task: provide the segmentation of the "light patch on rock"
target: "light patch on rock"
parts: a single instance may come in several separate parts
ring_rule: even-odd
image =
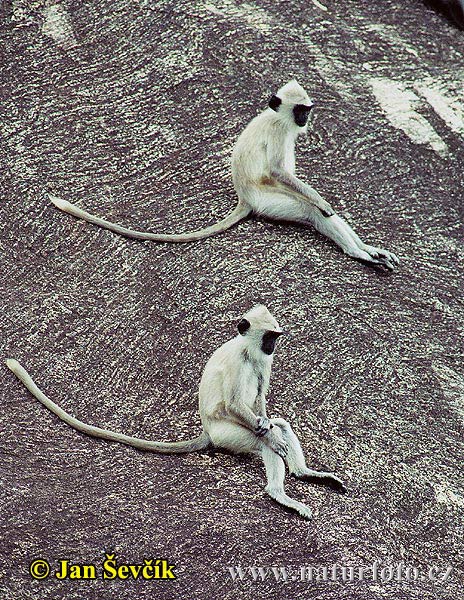
[[[70,49],[76,47],[78,44],[73,31],[70,18],[66,9],[61,3],[47,5],[44,9],[43,16],[42,34],[52,38],[56,44],[65,49]]]
[[[449,367],[442,364],[434,363],[432,366],[434,373],[437,375],[440,386],[446,399],[458,413],[464,422],[464,379],[459,374]]]
[[[324,11],[328,11],[328,8],[317,0],[312,0],[313,4],[320,9]]]
[[[462,252],[464,247],[464,243],[460,240],[450,237],[444,235],[440,233],[435,233],[435,239],[438,247],[442,248],[447,251],[458,252]],[[460,225],[458,221],[456,230]]]
[[[446,90],[447,85],[438,81],[432,79],[428,79],[415,84],[415,88],[418,93],[422,95],[452,131],[464,137],[464,105],[456,98],[450,98],[443,90],[443,86]],[[464,80],[462,84],[464,90]]]
[[[453,312],[450,307],[441,301],[437,298],[434,298],[431,302],[431,306],[434,311],[439,312],[451,317],[453,316]]]
[[[369,585],[368,587],[369,591],[373,592],[377,594],[382,597],[388,596],[387,595],[387,590],[383,587],[379,585]]]
[[[419,56],[418,52],[412,45],[408,43],[402,38],[400,33],[394,26],[382,24],[375,23],[373,24],[369,24],[366,26],[367,31],[375,32],[380,38],[385,40],[391,45],[400,47],[410,54],[418,58]]]
[[[219,7],[211,3],[205,3],[203,6],[204,9],[215,14],[236,19],[242,19],[249,25],[255,29],[264,32],[269,32],[271,29],[271,17],[262,9],[254,5],[247,3],[241,3],[239,6],[225,0],[225,2],[221,2]]]
[[[377,101],[391,123],[395,128],[403,131],[411,140],[414,144],[427,144],[442,157],[447,157],[449,153],[448,147],[431,125],[416,109],[421,106],[421,99],[412,91],[407,89],[404,84],[385,78],[375,78],[370,80],[370,84]]]
[[[449,505],[454,505],[459,507],[464,508],[464,497],[452,491],[446,483],[443,482],[439,484],[433,484],[436,499],[438,503]]]
[[[352,103],[356,97],[355,82],[356,78],[347,73],[346,63],[332,55],[330,57],[312,40],[309,26],[303,28],[300,37],[302,41],[312,55],[311,62],[325,82],[331,87],[347,102]]]

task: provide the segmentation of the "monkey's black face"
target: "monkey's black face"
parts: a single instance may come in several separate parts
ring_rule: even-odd
[[[268,355],[272,355],[275,349],[275,345],[278,338],[283,332],[269,331],[264,334],[262,338],[261,349],[264,353]]]
[[[311,106],[300,104],[296,104],[293,109],[293,113],[295,122],[299,127],[304,127],[307,123],[310,112],[314,105],[309,105]]]

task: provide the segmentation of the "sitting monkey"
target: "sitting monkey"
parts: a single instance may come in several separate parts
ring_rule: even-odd
[[[83,423],[62,409],[45,395],[36,385],[24,368],[14,359],[7,359],[7,365],[35,397],[68,425],[86,434],[107,440],[119,442],[141,449],[161,453],[184,453],[216,448],[238,453],[249,453],[261,456],[265,466],[267,477],[266,492],[277,502],[298,512],[303,518],[310,519],[312,514],[309,507],[289,497],[284,490],[285,462],[290,473],[298,478],[323,483],[344,492],[345,488],[341,480],[332,473],[316,471],[308,468],[299,442],[289,423],[281,418],[268,419],[266,411],[266,394],[268,389],[274,350],[278,337],[283,333],[275,319],[264,305],[257,305],[247,312],[238,324],[238,335],[224,344],[213,353],[205,366],[199,388],[199,412],[203,429],[200,435],[188,441],[170,442],[159,442],[132,437]]]

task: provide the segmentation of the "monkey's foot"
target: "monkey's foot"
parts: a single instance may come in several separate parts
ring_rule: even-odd
[[[265,489],[268,494],[273,500],[282,505],[296,512],[309,521],[312,517],[312,513],[311,509],[304,504],[291,498],[281,489],[276,489],[268,486],[267,485]]]
[[[298,512],[303,518],[307,520],[311,520],[313,515],[312,512],[312,510],[308,507],[302,504],[302,508],[299,509]]]
[[[324,485],[334,490],[342,493],[346,493],[347,489],[345,485],[342,480],[332,473],[328,472],[323,472],[315,471],[308,469],[309,470],[299,473],[293,473],[294,476],[301,480],[319,485]]]
[[[368,251],[359,249],[346,251],[349,256],[369,266],[376,267],[383,267],[390,271],[394,271],[399,261],[397,257],[393,254],[387,253],[387,251],[381,251],[387,254],[381,255],[379,250],[372,247],[368,247],[372,249],[372,254]]]
[[[363,248],[371,257],[378,259],[383,258],[387,260],[394,265],[398,265],[400,261],[398,257],[395,254],[384,249],[371,246],[367,245],[364,245]]]

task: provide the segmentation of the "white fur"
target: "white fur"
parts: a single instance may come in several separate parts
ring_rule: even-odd
[[[395,255],[382,249],[369,246],[363,243],[348,224],[335,214],[332,208],[315,190],[295,176],[295,143],[298,136],[306,132],[307,124],[300,128],[293,119],[293,109],[296,104],[313,105],[304,90],[294,79],[278,91],[277,96],[283,101],[276,111],[269,108],[254,118],[239,138],[233,152],[232,161],[232,174],[240,205],[248,207],[256,214],[273,219],[299,222],[313,225],[318,231],[332,240],[349,256],[372,264],[380,264],[392,270],[399,261]]]
[[[182,453],[202,450],[210,446],[236,453],[251,453],[261,456],[264,462],[268,481],[266,491],[276,501],[295,510],[306,519],[311,517],[311,510],[303,504],[288,497],[284,492],[285,462],[293,475],[302,478],[322,478],[343,489],[343,483],[333,474],[313,471],[307,467],[300,444],[288,423],[282,419],[267,419],[265,395],[268,389],[273,357],[261,350],[263,337],[270,332],[281,333],[277,322],[264,305],[256,305],[244,317],[249,323],[249,329],[243,334],[238,335],[215,351],[205,366],[199,389],[199,408],[203,432],[196,438],[183,442],[159,442],[132,437],[84,423],[63,410],[40,390],[26,371],[16,360],[8,359],[7,365],[32,394],[50,410],[71,427],[89,435],[160,453]]]
[[[141,232],[117,225],[88,213],[76,206],[51,196],[53,203],[62,210],[99,226],[132,238],[165,242],[188,242],[198,240],[224,231],[252,213],[273,219],[312,224],[318,231],[332,240],[349,256],[375,265],[382,265],[392,270],[399,261],[395,255],[385,250],[364,244],[347,223],[335,214],[332,207],[310,186],[295,176],[295,145],[297,137],[307,132],[308,124],[301,126],[296,124],[293,113],[295,105],[300,104],[310,107],[314,105],[305,91],[294,79],[279,89],[277,96],[282,102],[275,111],[269,107],[252,120],[239,137],[232,154],[232,178],[239,200],[235,209],[220,222],[198,231],[175,235]]]

